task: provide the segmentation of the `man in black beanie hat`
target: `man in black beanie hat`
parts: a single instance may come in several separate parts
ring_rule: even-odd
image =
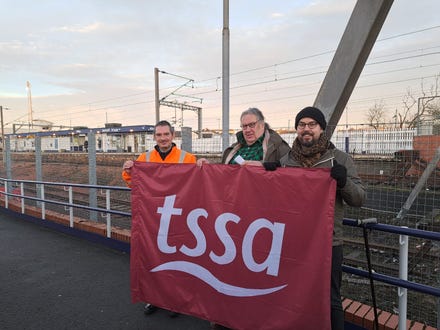
[[[331,283],[331,316],[332,330],[344,330],[344,314],[341,301],[340,288],[342,280],[342,261],[343,257],[342,242],[342,230],[343,208],[344,202],[351,206],[358,207],[362,206],[366,196],[364,188],[358,175],[352,159],[348,154],[336,148],[329,140],[324,132],[327,125],[324,114],[318,108],[312,107],[306,107],[297,114],[295,121],[295,127],[297,131],[297,136],[293,143],[291,151],[280,160],[281,166],[286,167],[331,168],[330,176],[337,181],[337,186],[335,204],[332,252]]]
[[[325,130],[327,125],[324,114],[318,109],[314,107],[307,107],[303,109],[297,114],[295,121],[295,129],[297,129],[300,120],[304,118],[311,118],[313,119],[321,126],[322,130]]]

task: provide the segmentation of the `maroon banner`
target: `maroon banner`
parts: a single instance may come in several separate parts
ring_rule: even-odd
[[[133,169],[131,255],[131,290],[133,302],[148,302],[159,307],[209,320],[236,329],[330,329],[330,279],[335,183],[326,169],[280,168],[273,172],[265,171],[262,167],[209,164],[200,168],[193,164],[164,164],[136,162]]]

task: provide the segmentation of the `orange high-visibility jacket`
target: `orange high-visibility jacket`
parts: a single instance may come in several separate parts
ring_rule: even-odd
[[[173,146],[171,151],[163,161],[159,153],[156,149],[140,154],[136,161],[145,162],[170,163],[196,163],[196,157],[190,153],[177,148],[177,147]],[[123,170],[122,173],[122,178],[126,183],[128,187],[131,187],[131,174]]]

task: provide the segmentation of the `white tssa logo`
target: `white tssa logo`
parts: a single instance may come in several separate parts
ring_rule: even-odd
[[[266,274],[274,276],[278,275],[285,224],[277,222],[272,222],[264,218],[260,218],[253,221],[247,229],[243,238],[243,242],[241,252],[246,267],[253,272],[261,272],[266,270]],[[218,255],[212,251],[209,252],[209,256],[212,261],[221,265],[232,263],[235,259],[237,252],[235,244],[226,228],[227,223],[231,221],[238,224],[242,218],[233,213],[221,213],[215,220],[215,232],[225,248],[223,255]],[[168,236],[170,224],[173,216],[178,216],[182,215],[182,208],[178,208],[174,207],[176,195],[165,196],[164,206],[157,208],[157,213],[161,215],[159,230],[157,237],[157,244],[160,251],[164,253],[171,254],[176,253],[177,247],[168,245]],[[179,251],[190,257],[198,257],[203,255],[206,251],[206,237],[199,225],[199,218],[203,218],[207,219],[209,215],[205,209],[201,208],[196,208],[189,212],[186,220],[188,228],[194,236],[197,243],[195,247],[191,248],[183,244],[179,247]],[[272,235],[272,244],[265,260],[260,263],[256,262],[252,253],[255,235],[262,229],[269,230]]]
[[[248,270],[255,273],[266,270],[266,274],[273,276],[278,276],[285,224],[276,222],[272,222],[264,218],[258,218],[251,223],[244,234],[241,251],[244,263]],[[193,262],[185,261],[172,261],[156,266],[150,272],[169,271],[180,271],[191,275],[203,281],[222,294],[237,297],[247,297],[267,295],[285,288],[288,284],[266,288],[246,288],[223,282],[203,266]],[[215,232],[225,248],[225,252],[221,256],[212,251],[208,252],[210,259],[215,263],[221,265],[231,264],[235,259],[237,252],[235,244],[226,228],[227,222],[239,223],[241,219],[237,214],[225,212],[215,218]],[[177,252],[177,247],[168,244],[168,237],[170,225],[173,216],[182,216],[182,208],[174,207],[176,195],[165,196],[164,206],[157,208],[157,213],[161,215],[157,242],[158,248],[162,253],[173,254]],[[182,244],[179,248],[180,252],[190,257],[200,257],[207,251],[206,237],[198,222],[200,218],[208,219],[209,214],[204,208],[196,208],[189,212],[186,219],[186,224],[196,240],[196,245],[192,248]],[[261,229],[269,230],[272,235],[271,247],[265,260],[260,263],[256,262],[252,253],[255,237]]]

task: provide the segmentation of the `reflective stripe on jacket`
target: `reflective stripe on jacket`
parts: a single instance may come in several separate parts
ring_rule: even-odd
[[[165,159],[162,159],[159,153],[156,149],[140,154],[136,161],[143,162],[171,163],[196,163],[196,157],[192,154],[183,150],[179,149],[174,146],[169,154],[167,155]],[[123,170],[122,173],[122,179],[126,182],[127,186],[131,187],[131,174]]]

